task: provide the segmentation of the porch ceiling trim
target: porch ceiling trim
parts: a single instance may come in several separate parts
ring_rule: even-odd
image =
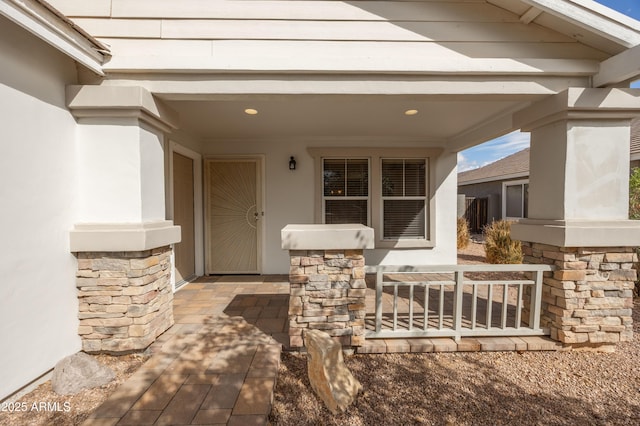
[[[75,118],[100,117],[133,117],[166,131],[178,128],[178,114],[160,100],[156,98],[147,90],[141,87],[133,86],[67,86],[67,105]]]
[[[26,0],[19,2],[8,0],[0,0],[0,14],[26,30],[95,73],[101,76],[105,75],[102,69],[105,54],[108,54],[108,49],[96,40],[88,38],[87,34],[70,25],[70,21],[63,19],[59,13],[54,13],[51,7],[45,7],[41,2],[33,0]]]
[[[640,112],[640,89],[598,88],[570,88],[562,92],[544,99],[514,114],[513,119],[515,127],[527,131],[562,119],[591,119],[596,118],[617,120],[632,119],[637,117]]]
[[[282,55],[276,62],[273,57],[258,50],[250,49],[233,57],[217,56],[190,57],[186,68],[184,58],[169,55],[161,56],[114,56],[103,68],[105,72],[112,73],[142,72],[149,74],[166,73],[253,73],[320,73],[328,75],[347,73],[367,74],[388,73],[403,75],[500,75],[547,75],[570,76],[592,75],[599,71],[599,61],[585,59],[495,58],[436,58],[417,55],[410,57],[400,57],[396,60],[368,57],[356,57],[332,56],[318,57],[311,61],[298,55]]]

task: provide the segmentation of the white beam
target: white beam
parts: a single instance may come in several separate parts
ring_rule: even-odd
[[[523,23],[528,25],[530,23],[536,19],[543,11],[540,9],[534,7],[530,7],[524,14],[520,16],[520,21]]]
[[[602,87],[614,85],[623,82],[635,79],[640,76],[640,45],[623,52],[604,61],[600,65],[600,71],[593,76],[593,87]]]
[[[489,121],[481,123],[482,124],[467,129],[463,132],[447,140],[447,149],[452,152],[459,152],[469,148],[507,134],[518,129],[514,126],[513,119],[514,111],[510,110]],[[517,108],[523,108],[529,104],[525,104]]]

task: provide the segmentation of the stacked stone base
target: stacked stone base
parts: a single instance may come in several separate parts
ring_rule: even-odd
[[[78,332],[82,339],[83,351],[91,353],[108,353],[121,354],[144,349],[155,341],[156,337],[173,325],[173,315],[172,306],[173,294],[170,281],[170,262],[171,248],[167,246],[151,250],[136,252],[86,252],[78,253],[78,269],[76,282],[78,290],[80,326]]]
[[[362,250],[310,250],[298,251],[292,250],[290,254],[291,265],[290,271],[289,335],[291,348],[300,348],[304,346],[303,336],[306,331],[312,329],[325,331],[344,347],[360,346],[364,344],[365,324],[365,301],[366,287],[364,266],[365,262]]]
[[[637,275],[635,265],[639,260],[633,248],[569,248],[522,242],[525,256],[525,263],[546,264],[555,265],[557,269],[552,273],[545,273],[543,288],[541,326],[550,328],[551,338],[573,346],[590,346],[607,345],[633,340],[632,321],[633,291]],[[523,317],[528,318],[529,312],[524,312]],[[525,306],[529,305],[525,298]]]

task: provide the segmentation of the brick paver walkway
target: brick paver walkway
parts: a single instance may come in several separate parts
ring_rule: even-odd
[[[187,285],[174,295],[174,311],[175,325],[165,332],[150,348],[153,356],[103,404],[90,417],[84,425],[185,425],[190,424],[265,425],[270,411],[282,346],[288,341],[285,331],[289,293],[288,276],[226,276],[222,277],[205,277]]]

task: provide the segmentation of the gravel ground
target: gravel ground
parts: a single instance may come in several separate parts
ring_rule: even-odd
[[[560,352],[504,352],[354,355],[345,358],[345,364],[365,388],[345,413],[333,416],[311,390],[306,374],[306,359],[303,355],[287,353],[283,354],[270,421],[275,425],[506,425],[640,425],[640,299],[636,299],[634,307],[634,340],[619,345],[614,353],[578,351]],[[472,244],[461,255],[461,263],[482,263],[482,245]]]
[[[94,355],[95,360],[112,369],[116,375],[115,380],[106,385],[93,389],[82,391],[74,395],[58,395],[52,390],[51,381],[47,381],[16,401],[11,402],[5,401],[0,408],[0,425],[5,426],[55,426],[80,425],[99,406],[129,377],[147,360],[148,356],[141,354],[131,354],[122,356]]]

